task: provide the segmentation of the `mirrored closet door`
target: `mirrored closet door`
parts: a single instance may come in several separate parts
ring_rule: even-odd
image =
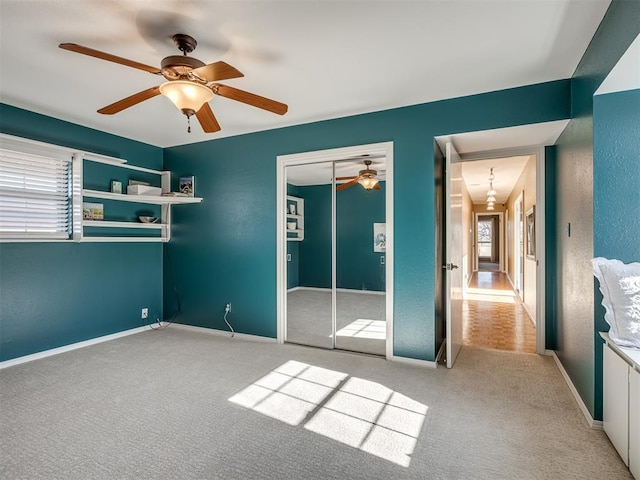
[[[291,166],[286,168],[287,179],[286,224],[287,248],[286,262],[287,290],[286,301],[287,321],[287,342],[334,349],[333,336],[332,261],[332,193],[331,189],[332,163]]]
[[[324,348],[333,348],[380,355],[386,354],[386,290],[385,173],[384,156],[371,156],[286,167],[287,187],[287,242],[286,269],[287,283],[286,306],[286,341]]]

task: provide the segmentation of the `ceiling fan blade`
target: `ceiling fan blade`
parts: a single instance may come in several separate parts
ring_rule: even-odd
[[[234,67],[222,61],[220,61],[203,66],[192,70],[193,73],[209,82],[229,79],[243,77],[244,75]]]
[[[338,181],[343,180],[350,180],[355,178],[359,178],[356,176],[347,176],[345,177],[336,177],[337,182]]]
[[[160,94],[159,85],[137,93],[102,108],[98,110],[98,113],[110,115],[117,113],[125,109],[156,96]]]
[[[336,191],[340,191],[350,187],[357,184],[358,182],[358,178],[356,178],[345,184],[342,184],[336,187]]]
[[[381,188],[377,182],[376,185],[372,188],[375,190],[381,190]]]
[[[93,57],[127,66],[146,71],[153,74],[161,74],[160,69],[127,59],[76,44],[72,43],[59,43],[59,48]]]
[[[227,98],[231,99],[259,108],[281,115],[284,115],[288,109],[287,105],[279,102],[228,86],[219,84],[213,84],[211,87],[214,93]]]
[[[211,108],[208,103],[204,103],[198,112],[196,112],[196,116],[205,133],[211,133],[216,132],[222,130]]]

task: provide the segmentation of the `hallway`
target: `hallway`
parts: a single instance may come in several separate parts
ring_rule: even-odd
[[[463,302],[463,345],[527,353],[536,353],[536,328],[524,309],[520,300],[513,290],[505,274],[498,272],[476,272],[473,276],[465,298]]]

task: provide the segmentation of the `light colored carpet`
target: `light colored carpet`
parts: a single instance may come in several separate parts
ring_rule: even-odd
[[[360,355],[298,346],[256,342],[170,327],[163,331],[150,331],[9,368],[0,372],[0,479],[298,479],[631,479],[603,432],[589,429],[551,358],[464,347],[453,370],[420,368]]]
[[[352,351],[381,355],[385,355],[385,332],[386,326],[385,295],[338,291],[336,295],[336,348]],[[332,348],[331,309],[331,291],[296,290],[287,293],[287,341],[326,348]]]

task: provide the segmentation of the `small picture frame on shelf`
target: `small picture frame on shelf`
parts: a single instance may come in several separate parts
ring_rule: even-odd
[[[83,202],[83,219],[88,220],[104,220],[104,208],[102,203],[97,203]]]
[[[111,193],[119,194],[122,194],[122,182],[113,180],[111,182],[111,189],[110,187]]]
[[[195,176],[186,176],[180,177],[179,184],[179,192],[188,196],[189,197],[194,197],[195,189]]]

